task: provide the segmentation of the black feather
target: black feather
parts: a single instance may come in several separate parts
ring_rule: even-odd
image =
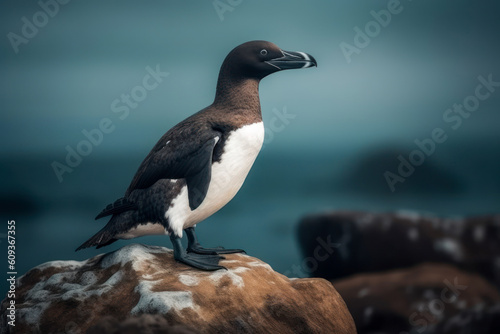
[[[152,151],[148,155],[142,163],[127,190],[126,196],[136,189],[144,189],[149,187],[161,179],[186,179],[194,176],[199,173],[205,168],[207,163],[211,163],[214,148],[217,143],[217,139],[222,137],[221,133],[212,129],[204,131],[202,136],[193,132],[195,129],[187,129],[190,131],[181,132],[183,135],[178,138],[169,139],[169,132],[160,140]]]
[[[137,209],[137,208],[136,204],[131,202],[125,198],[120,198],[113,203],[106,206],[106,208],[101,211],[96,217],[96,220],[109,215],[118,214],[126,211],[133,210]]]
[[[186,178],[186,182],[188,189],[188,193],[189,205],[192,211],[199,207],[205,198],[207,193],[211,178],[211,160],[199,173],[192,176]]]

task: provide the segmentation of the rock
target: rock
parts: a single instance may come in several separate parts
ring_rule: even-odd
[[[145,334],[200,334],[201,332],[185,326],[169,326],[168,321],[163,317],[159,315],[153,315],[145,314],[143,315],[129,318],[124,321],[120,321],[112,316],[104,317],[95,325],[90,328],[87,332],[87,334],[134,334],[138,333]]]
[[[355,158],[350,165],[346,168],[335,187],[346,193],[382,196],[386,198],[395,198],[403,196],[426,195],[455,195],[467,190],[463,180],[455,170],[453,165],[439,159],[438,155],[427,156],[422,164],[415,167],[411,175],[404,178],[404,182],[397,182],[391,187],[386,178],[386,173],[390,172],[401,177],[398,171],[402,159],[406,160],[404,171],[411,166],[408,160],[412,150],[401,147],[390,147],[380,148],[374,147],[365,152],[361,152],[359,158]],[[393,183],[395,176],[387,178]]]
[[[482,326],[491,326],[494,313],[498,316],[499,291],[484,279],[477,275],[464,272],[450,265],[440,264],[422,264],[411,268],[396,270],[382,273],[362,274],[332,282],[342,296],[353,316],[359,333],[392,333],[396,334],[407,333],[457,333],[453,331],[443,330],[457,323],[457,319],[466,315],[470,318],[471,313],[475,315],[475,319],[468,321],[471,331],[462,333],[491,333],[487,331],[478,331],[479,319],[483,319]]]
[[[431,327],[431,329],[425,334],[468,334],[472,333],[491,334],[495,334],[500,333],[500,303],[494,306],[486,309],[480,306],[465,310],[445,321],[443,321],[436,325]]]
[[[276,272],[267,264],[255,258],[241,254],[226,255],[226,259],[220,262],[229,269],[212,272],[204,272],[176,262],[171,250],[161,247],[132,244],[111,253],[102,254],[82,262],[72,261],[54,261],[37,266],[18,279],[16,302],[16,333],[58,333],[62,332],[91,333],[114,332],[119,333],[135,330],[148,332],[186,333],[195,332],[212,333],[356,333],[353,320],[344,302],[330,282],[322,279],[290,279]],[[1,325],[5,331],[5,314],[8,301],[4,300],[1,305],[2,321]],[[148,318],[143,315],[155,315]]]
[[[479,273],[500,288],[500,215],[465,218],[441,218],[421,215],[409,212],[390,213],[332,212],[308,216],[301,221],[298,228],[298,237],[304,257],[310,257],[316,260],[310,271],[313,276],[334,279],[348,276],[356,273],[381,271],[407,267],[426,262],[448,263],[468,271]],[[328,256],[323,256],[326,250],[321,250],[324,244],[332,245],[333,249]]]

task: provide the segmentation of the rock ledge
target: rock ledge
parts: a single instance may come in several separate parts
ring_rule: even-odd
[[[160,247],[132,244],[110,253],[98,255],[85,261],[54,261],[37,266],[19,278],[16,299],[17,315],[15,333],[49,333],[68,332],[75,333],[96,332],[112,319],[125,323],[133,318],[150,317],[160,317],[155,326],[164,331],[171,326],[177,326],[173,333],[269,333],[356,333],[352,318],[342,298],[328,281],[321,279],[290,279],[276,272],[267,264],[253,257],[241,254],[226,255],[226,259],[220,263],[229,269],[212,272],[199,271],[174,261],[171,249]],[[5,299],[1,306],[4,322],[7,304]],[[2,322],[2,333],[13,329]],[[151,323],[147,320],[133,323]],[[188,327],[179,330],[179,324]]]

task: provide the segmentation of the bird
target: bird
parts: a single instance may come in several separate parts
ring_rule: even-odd
[[[201,247],[195,232],[196,225],[212,215],[227,204],[236,194],[242,185],[263,145],[264,131],[259,95],[259,82],[266,76],[284,70],[305,68],[317,66],[316,58],[304,52],[284,51],[272,42],[257,40],[244,43],[231,50],[222,63],[217,81],[215,97],[212,104],[175,125],[162,136],[140,165],[123,197],[106,206],[95,219],[111,216],[107,224],[99,231],[75,250],[92,247],[101,248],[121,239],[129,239],[146,235],[168,235],[172,243],[175,260],[197,269],[209,271],[226,269],[218,263],[224,259],[223,254],[245,252],[240,249],[226,249],[222,247],[208,248]],[[181,243],[183,231],[187,234],[188,246],[185,250]]]

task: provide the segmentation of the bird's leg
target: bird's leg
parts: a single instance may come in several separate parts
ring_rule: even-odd
[[[170,237],[173,247],[174,253],[174,257],[176,261],[181,262],[195,268],[208,271],[212,271],[220,269],[227,269],[224,267],[218,265],[220,259],[224,259],[224,257],[217,255],[203,255],[191,253],[187,253],[183,248],[181,242],[181,238],[177,236],[173,233],[171,233]]]
[[[198,241],[196,236],[194,227],[190,227],[185,229],[186,234],[188,239],[188,245],[187,249],[188,253],[193,253],[207,255],[225,254],[238,253],[245,253],[245,251],[241,249],[226,249],[222,247],[207,248],[203,248]]]

